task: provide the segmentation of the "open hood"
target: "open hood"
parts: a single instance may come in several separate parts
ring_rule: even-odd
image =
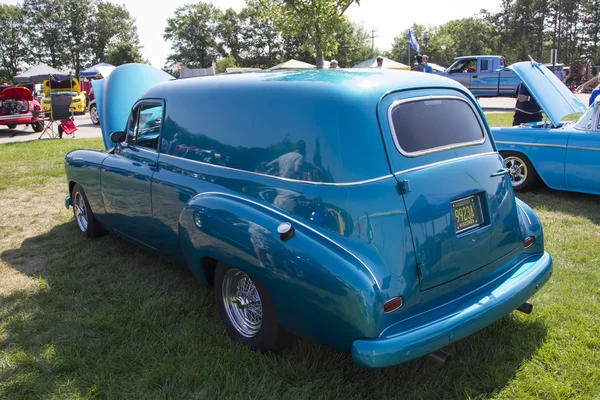
[[[0,94],[0,100],[25,100],[32,101],[33,97],[31,92],[28,88],[16,86],[17,87],[9,87],[3,90]]]
[[[170,80],[175,78],[161,69],[145,64],[137,64],[133,63],[122,65],[116,68],[104,79],[92,81],[98,114],[105,148],[110,149],[116,145],[110,141],[110,136],[113,132],[126,130],[126,125],[132,107],[143,93],[156,84]]]
[[[542,110],[550,120],[554,126],[558,126],[563,118],[569,114],[585,112],[587,108],[548,68],[534,61],[529,62],[519,62],[506,67],[516,73],[523,82]]]
[[[43,85],[44,95],[47,96],[52,92],[69,91],[79,93],[81,93],[79,83],[77,79],[73,77],[70,83],[69,79],[61,80],[44,80]]]

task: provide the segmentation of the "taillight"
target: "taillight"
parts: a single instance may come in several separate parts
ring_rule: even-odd
[[[384,303],[384,311],[385,313],[389,313],[394,311],[400,308],[403,304],[403,298],[401,297],[394,297]]]
[[[524,243],[524,248],[527,248],[531,246],[535,243],[535,238],[532,236],[528,236],[530,237],[525,238]]]

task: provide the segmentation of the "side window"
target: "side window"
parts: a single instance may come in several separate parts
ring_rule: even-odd
[[[433,99],[410,101],[396,105],[390,110],[390,121],[396,144],[400,152],[406,156],[415,156],[445,148],[475,144],[481,144],[485,139],[484,130],[472,107],[464,100],[456,98]]]
[[[127,126],[127,138],[126,142],[131,145],[134,145],[136,141],[137,135],[137,117],[139,109],[139,107],[135,107],[132,111],[129,118]]]
[[[161,125],[163,117],[163,106],[159,103],[143,103],[138,107],[139,113],[137,121],[137,145],[143,147],[154,149],[158,149],[158,143],[161,130]]]
[[[487,59],[482,59],[481,62],[481,72],[485,72],[489,71],[489,60]]]

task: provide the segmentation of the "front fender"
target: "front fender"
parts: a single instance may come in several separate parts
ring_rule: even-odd
[[[379,331],[381,307],[377,281],[365,264],[322,232],[283,212],[250,199],[222,193],[206,193],[195,196],[186,206],[180,216],[180,236],[187,265],[202,280],[208,284],[201,267],[202,257],[211,257],[243,270],[267,288],[273,300],[278,318],[283,327],[295,334],[348,352],[354,339],[368,337],[376,337]],[[283,222],[288,222],[294,227],[294,235],[287,241],[281,241],[276,228]]]

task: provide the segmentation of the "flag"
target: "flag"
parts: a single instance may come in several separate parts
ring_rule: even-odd
[[[419,52],[420,47],[416,39],[413,35],[411,30],[409,28],[408,35],[408,41],[412,49],[418,52]]]

